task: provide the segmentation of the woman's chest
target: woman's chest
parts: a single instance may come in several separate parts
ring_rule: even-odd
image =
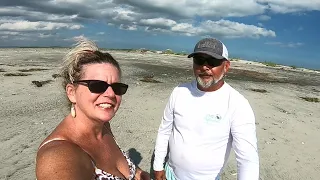
[[[93,155],[94,162],[95,166],[103,172],[103,171],[107,174],[122,178],[129,177],[130,173],[130,169],[127,158],[114,140],[110,140],[108,139],[103,143],[98,146],[95,146],[95,152]]]

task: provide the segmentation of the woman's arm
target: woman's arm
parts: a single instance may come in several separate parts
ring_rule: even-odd
[[[36,176],[37,180],[82,180],[94,179],[94,168],[92,162],[90,158],[81,148],[74,144],[67,141],[54,141],[40,148],[37,154],[36,165]]]

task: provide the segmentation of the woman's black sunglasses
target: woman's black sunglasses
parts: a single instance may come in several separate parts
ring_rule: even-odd
[[[77,81],[74,81],[74,83],[83,85],[87,86],[91,93],[98,93],[96,94],[104,93],[107,89],[110,85],[116,95],[121,95],[125,94],[128,88],[128,85],[126,84],[120,83],[116,83],[108,84],[107,82],[98,80],[81,80]]]
[[[194,64],[199,65],[201,66],[205,64],[206,61],[208,65],[214,67],[220,66],[225,59],[218,59],[212,58],[198,57],[194,57],[193,60]]]

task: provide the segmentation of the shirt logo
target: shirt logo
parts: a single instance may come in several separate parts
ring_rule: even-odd
[[[217,114],[213,115],[211,114],[207,114],[204,118],[204,119],[207,124],[220,122],[222,118],[221,115]]]

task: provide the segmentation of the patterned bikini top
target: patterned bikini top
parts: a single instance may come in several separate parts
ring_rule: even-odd
[[[126,179],[115,176],[100,169],[98,169],[95,165],[95,180],[126,180]],[[136,167],[135,165],[127,154],[120,148],[120,149],[127,161],[129,167],[130,173],[129,179],[127,180],[133,180],[135,176],[136,171]]]
[[[94,165],[95,170],[94,179],[97,180],[126,180],[126,179],[119,177],[115,176],[96,167],[93,161],[92,160],[92,164]],[[130,174],[128,180],[134,180],[134,179],[136,172],[136,167],[135,165],[130,158],[126,153],[125,151],[124,151],[119,147],[120,150],[126,159],[127,162],[129,167]],[[49,140],[43,143],[39,148],[39,149],[46,144],[51,143],[49,142],[63,140],[65,139],[55,138],[50,140]]]

